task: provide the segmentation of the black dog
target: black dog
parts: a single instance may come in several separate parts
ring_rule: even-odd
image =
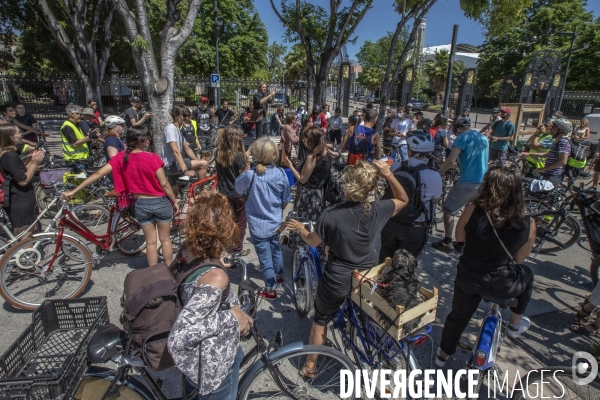
[[[423,302],[422,298],[419,295],[419,282],[414,271],[418,264],[416,258],[407,251],[400,249],[395,252],[391,266],[384,268],[381,273],[380,283],[388,285],[384,287],[378,287],[376,291],[382,299],[386,300],[391,306],[399,305],[404,306],[406,310],[414,307]],[[420,321],[420,317],[404,324],[404,331],[408,333],[414,330]],[[380,319],[389,322],[389,326],[384,328],[388,329],[393,322],[384,314],[380,312]]]

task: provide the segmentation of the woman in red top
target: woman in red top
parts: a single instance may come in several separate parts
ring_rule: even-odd
[[[64,192],[61,196],[69,200],[80,190],[109,174],[112,173],[116,192],[120,194],[132,194],[135,198],[135,218],[141,226],[147,243],[146,251],[149,266],[158,263],[157,238],[157,230],[162,247],[164,261],[167,265],[171,264],[173,257],[172,245],[170,239],[170,227],[174,212],[177,212],[176,200],[162,168],[164,164],[160,157],[153,153],[147,152],[150,142],[147,128],[143,126],[133,126],[128,129],[126,136],[127,149],[118,153],[102,168],[82,182],[78,187],[71,191]]]

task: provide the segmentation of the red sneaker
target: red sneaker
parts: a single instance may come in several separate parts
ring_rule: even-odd
[[[282,285],[284,283],[284,279],[281,277],[277,277],[276,280],[277,285]]]
[[[262,298],[266,300],[271,301],[277,300],[278,297],[276,292],[269,293],[266,288],[262,288],[258,291],[257,295]]]

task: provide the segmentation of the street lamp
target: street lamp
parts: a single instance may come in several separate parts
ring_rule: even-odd
[[[287,96],[287,91],[285,87],[285,69],[286,65],[285,61],[282,61],[282,84],[284,92]],[[284,100],[285,102],[285,99]]]
[[[564,36],[571,36],[571,41],[570,46],[568,51],[568,55],[567,62],[559,96],[557,104],[557,110],[560,111],[562,103],[564,93],[566,85],[567,76],[569,71],[570,64],[572,53],[589,48],[589,44],[586,44],[573,50],[574,43],[577,35],[576,30],[578,29],[575,27],[572,32],[560,32],[557,34]]]
[[[215,24],[214,31],[215,29],[215,36],[216,58],[216,69],[215,73],[220,75],[219,68],[219,33],[223,26],[223,21],[218,19],[218,9],[217,0],[214,0]],[[219,108],[221,103],[220,94],[220,86],[217,88],[215,88],[215,108]]]

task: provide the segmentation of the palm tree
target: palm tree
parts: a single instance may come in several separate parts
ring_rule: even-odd
[[[428,79],[429,83],[429,87],[432,92],[436,93],[435,104],[437,104],[438,98],[443,97],[445,91],[446,85],[448,65],[450,57],[448,50],[443,49],[439,51],[436,50],[432,56],[425,61],[424,72]],[[465,68],[463,61],[455,61],[453,67],[453,75],[456,76],[460,74]]]

